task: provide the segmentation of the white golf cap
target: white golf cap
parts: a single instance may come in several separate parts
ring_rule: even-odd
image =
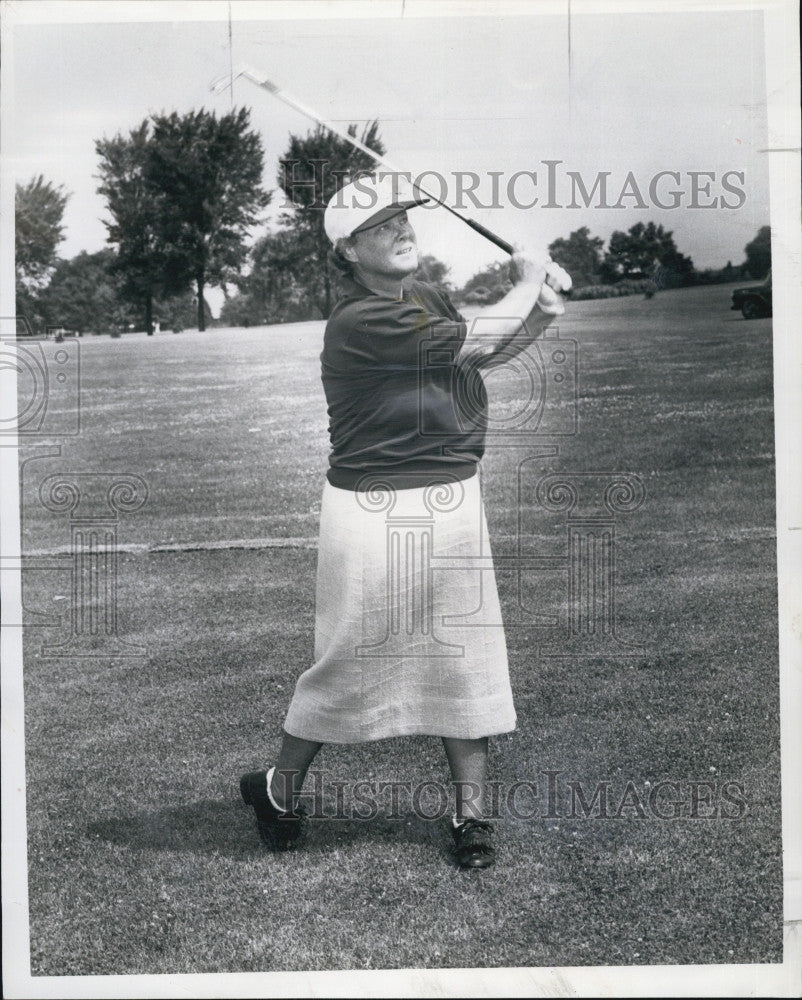
[[[410,184],[402,175],[385,173],[379,178],[368,176],[361,177],[343,187],[330,199],[324,214],[324,225],[325,231],[332,244],[355,233],[378,225],[411,207],[431,201],[427,197],[415,192]]]

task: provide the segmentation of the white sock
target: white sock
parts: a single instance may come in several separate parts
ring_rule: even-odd
[[[273,775],[275,771],[275,767],[271,767],[267,772],[266,777],[266,789],[268,798],[273,807],[280,812],[285,812],[286,810],[277,804],[271,792],[271,786]]]
[[[455,830],[469,820],[481,821],[482,817],[470,816],[465,817],[461,819],[454,813],[451,821]]]

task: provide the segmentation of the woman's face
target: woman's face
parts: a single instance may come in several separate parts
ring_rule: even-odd
[[[400,279],[416,271],[418,267],[418,252],[415,233],[409,222],[406,210],[386,222],[354,235],[348,256],[366,278]]]

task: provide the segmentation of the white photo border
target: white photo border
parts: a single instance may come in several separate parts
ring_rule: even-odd
[[[798,331],[802,307],[802,259],[799,214],[800,167],[798,5],[790,0],[755,0],[751,2],[634,2],[630,0],[571,0],[575,12],[763,10],[765,19],[771,213],[774,290],[774,374],[777,474],[777,532],[780,643],[785,930],[785,961],[777,965],[668,966],[300,972],[292,973],[51,977],[30,976],[28,914],[21,628],[2,629],[2,800],[3,966],[4,994],[9,997],[115,997],[412,996],[797,996],[802,975],[802,732],[798,717],[802,698],[802,607],[799,582],[802,577],[802,468],[800,457],[802,342]],[[2,179],[0,183],[0,217],[14,218],[14,33],[16,25],[47,22],[225,21],[231,12],[236,21],[271,19],[462,16],[535,16],[566,12],[569,0],[464,2],[460,0],[378,0],[369,4],[355,0],[276,0],[265,2],[147,2],[4,0],[2,7]],[[12,562],[20,556],[19,487],[16,449],[11,439],[0,451],[2,557]],[[13,225],[0,229],[0,317],[14,316]],[[2,572],[2,608],[4,622],[22,620],[19,573]],[[16,393],[13,371],[0,373],[0,392]]]

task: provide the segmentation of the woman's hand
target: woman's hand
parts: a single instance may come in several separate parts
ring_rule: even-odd
[[[572,287],[572,280],[569,274],[559,265],[552,261],[549,261],[546,266],[546,283],[550,288],[559,293],[568,293]]]
[[[553,289],[547,281],[542,286],[536,304],[540,311],[551,316],[563,315],[565,311],[564,301],[561,295]]]
[[[565,269],[556,263],[547,255],[538,254],[530,250],[517,250],[511,258],[510,275],[513,284],[534,284],[541,285],[545,282],[555,291],[563,294],[569,292],[572,286],[572,279]]]
[[[569,274],[561,267],[552,261],[546,267],[546,278],[542,286],[536,303],[539,309],[548,315],[562,315],[565,311],[563,294],[568,293],[572,286],[572,280]]]
[[[510,261],[510,278],[514,284],[542,285],[547,276],[547,264],[551,263],[549,257],[526,250],[516,250]]]
[[[510,275],[516,285],[538,285],[540,289],[536,304],[541,311],[549,315],[561,315],[565,312],[562,294],[569,292],[572,286],[572,279],[566,271],[547,256],[544,257],[528,250],[517,250],[511,259]]]

